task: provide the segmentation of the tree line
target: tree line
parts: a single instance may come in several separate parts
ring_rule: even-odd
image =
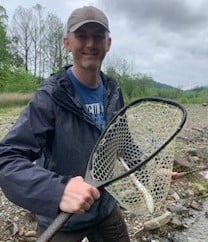
[[[45,8],[37,3],[33,8],[24,8],[20,6],[16,8],[10,21],[8,19],[6,9],[0,5],[0,93],[7,92],[32,92],[36,89],[43,78],[56,71],[66,64],[72,63],[71,55],[65,51],[63,44],[63,37],[65,33],[65,24],[55,14],[47,12]],[[147,96],[156,96],[180,100],[183,102],[189,102],[190,99],[193,102],[208,102],[207,97],[207,89],[203,89],[198,91],[184,92],[179,88],[175,88],[155,82],[152,78],[144,74],[140,73],[135,74],[131,72],[131,65],[125,60],[120,59],[115,62],[111,60],[104,64],[104,71],[109,75],[117,79],[124,93],[125,100],[128,101],[138,97]]]
[[[8,34],[7,39],[10,43],[9,47],[12,54],[17,54],[19,58],[18,61],[19,65],[23,65],[26,71],[30,71],[33,75],[41,77],[47,72],[55,71],[63,65],[63,63],[69,62],[71,60],[69,55],[68,55],[63,47],[62,41],[65,31],[65,25],[55,14],[49,13],[45,13],[45,9],[40,4],[36,4],[33,8],[24,8],[21,6],[17,7],[14,12],[9,29],[5,29],[8,23],[8,18],[6,14],[6,10],[1,6],[0,7],[1,11],[0,16],[1,26]]]
[[[50,13],[46,13],[44,7],[37,3],[33,8],[24,8],[20,6],[16,8],[9,25],[6,9],[2,6],[0,6],[0,70],[1,74],[0,87],[0,91],[7,91],[8,81],[11,82],[14,78],[18,80],[15,75],[22,77],[24,79],[28,77],[33,83],[34,76],[39,79],[43,78],[45,74],[49,74],[62,67],[64,63],[69,63],[71,59],[70,55],[66,53],[62,43],[62,37],[64,36],[65,26],[55,14]]]

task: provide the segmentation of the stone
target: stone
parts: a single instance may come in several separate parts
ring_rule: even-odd
[[[158,217],[152,219],[146,222],[144,222],[144,228],[147,230],[153,230],[161,227],[168,223],[171,219],[172,217],[172,213],[168,211],[165,212],[165,213]]]

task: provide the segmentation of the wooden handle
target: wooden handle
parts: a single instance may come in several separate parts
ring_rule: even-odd
[[[45,230],[37,240],[36,242],[48,242],[62,226],[73,214],[65,213],[66,212],[61,212],[55,219],[49,227]]]

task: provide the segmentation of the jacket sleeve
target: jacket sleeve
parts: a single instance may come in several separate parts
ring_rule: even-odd
[[[48,93],[44,91],[38,90],[19,118],[0,144],[0,185],[7,198],[14,203],[37,214],[49,217],[55,217],[59,210],[59,203],[65,187],[63,183],[63,177],[53,172],[47,170],[34,164],[33,161],[34,161],[41,156],[43,148],[46,142],[48,133],[53,131],[54,123],[53,103]]]

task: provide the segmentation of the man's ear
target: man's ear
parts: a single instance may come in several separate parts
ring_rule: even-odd
[[[63,42],[65,49],[69,52],[71,52],[70,44],[70,40],[69,36],[65,36],[63,40]]]
[[[112,41],[111,37],[108,37],[107,49],[107,53],[110,49]]]

